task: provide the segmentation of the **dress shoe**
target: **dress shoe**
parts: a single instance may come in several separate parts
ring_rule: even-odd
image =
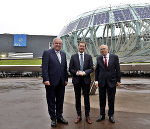
[[[57,122],[55,121],[57,120],[52,120],[51,123],[51,127],[54,127],[52,128],[56,127]]]
[[[109,120],[111,123],[115,123],[115,120],[113,116],[111,116],[110,115]]]
[[[92,121],[91,121],[90,117],[86,117],[86,121],[88,124],[92,124]]]
[[[100,115],[98,119],[97,118],[96,122],[99,122],[105,119],[105,116],[104,115]]]
[[[82,119],[82,117],[80,116],[78,116],[74,123],[76,124],[80,122]]]
[[[58,118],[57,117],[57,122],[60,123],[64,124],[68,124],[68,121],[66,120],[62,117]]]

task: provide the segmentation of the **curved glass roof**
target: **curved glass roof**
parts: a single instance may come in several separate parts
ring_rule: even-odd
[[[150,4],[145,4],[141,5],[142,4],[138,5],[127,5],[117,6],[105,8],[99,8],[95,10],[90,11],[80,15],[75,20],[71,22],[66,26],[64,27],[60,33],[60,36],[64,36],[75,31],[81,30],[86,28],[89,27],[97,26],[105,24],[111,24],[121,22],[137,20],[150,19]]]

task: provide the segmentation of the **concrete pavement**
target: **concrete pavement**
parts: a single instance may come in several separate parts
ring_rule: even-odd
[[[73,86],[72,87],[71,79],[69,79],[69,83],[66,89],[65,99],[64,106],[64,118],[68,120],[70,124],[66,125],[58,124],[56,129],[149,129],[150,125],[150,78],[122,78],[122,83],[120,88],[117,88],[115,108],[115,116],[116,124],[109,123],[107,115],[105,120],[101,122],[96,122],[96,120],[99,115],[99,103],[98,92],[97,90],[96,95],[90,96],[91,107],[91,111],[90,115],[93,122],[94,123],[90,125],[85,122],[84,115],[83,96],[82,99],[83,120],[78,124],[74,124],[74,119],[75,121],[76,116]],[[45,97],[45,89],[42,83],[42,78],[5,78],[0,80],[0,129],[51,129],[49,116],[47,110],[47,105]]]

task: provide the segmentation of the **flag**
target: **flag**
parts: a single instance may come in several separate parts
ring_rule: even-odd
[[[26,41],[26,35],[24,34],[15,34],[14,37],[14,46],[22,47],[26,47],[27,46]]]

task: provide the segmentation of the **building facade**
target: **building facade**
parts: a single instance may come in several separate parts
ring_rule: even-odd
[[[11,53],[15,54],[20,53],[18,54],[25,53],[23,54],[28,53],[33,54],[33,58],[41,58],[42,56],[43,51],[48,49],[50,48],[50,44],[52,44],[53,40],[56,36],[39,35],[26,35],[26,46],[18,46],[14,45],[14,35],[16,34],[0,34],[0,52],[1,54],[4,53],[7,55],[9,55]]]

